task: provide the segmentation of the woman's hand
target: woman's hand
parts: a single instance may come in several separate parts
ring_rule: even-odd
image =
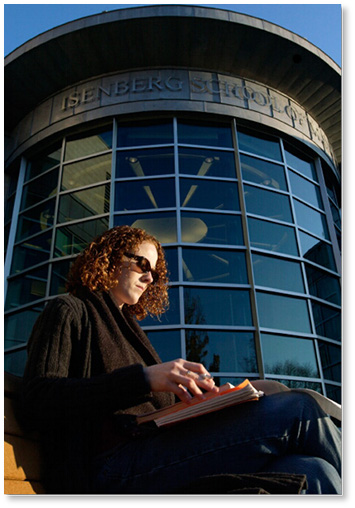
[[[203,399],[203,393],[201,388],[207,391],[217,392],[220,390],[216,386],[211,376],[202,364],[188,361],[182,359],[178,359],[173,361],[146,367],[145,370],[152,392],[172,392],[178,396],[183,402],[189,402],[193,395]]]

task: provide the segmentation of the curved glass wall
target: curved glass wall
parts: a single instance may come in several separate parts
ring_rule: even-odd
[[[197,121],[170,118],[155,122],[125,123],[116,120],[106,128],[70,137],[22,164],[19,174],[19,191],[11,190],[8,201],[8,221],[9,239],[7,293],[5,303],[5,369],[22,374],[25,356],[24,349],[34,322],[47,300],[65,291],[65,279],[71,262],[92,238],[112,226],[126,224],[143,228],[159,238],[165,248],[170,276],[170,308],[160,321],[148,318],[141,323],[163,360],[181,356],[204,363],[219,382],[236,382],[245,377],[277,379],[290,386],[308,386],[339,400],[341,379],[340,354],[341,329],[340,322],[341,302],[339,266],[340,228],[340,186],[334,171],[316,156],[311,157],[279,137],[267,135],[228,123]]]

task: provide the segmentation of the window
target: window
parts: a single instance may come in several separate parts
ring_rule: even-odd
[[[62,223],[79,219],[87,218],[97,215],[108,213],[110,204],[110,185],[108,184],[80,191],[65,194],[60,197],[58,217],[58,223]]]
[[[320,237],[325,239],[329,239],[328,229],[327,227],[326,220],[324,215],[296,200],[294,200],[295,211],[296,215],[297,222],[299,226],[311,232]]]
[[[111,154],[101,156],[79,162],[66,165],[63,168],[63,172],[61,190],[68,190],[96,183],[111,179]]]
[[[61,144],[58,144],[50,150],[41,154],[37,157],[30,159],[27,165],[25,179],[26,181],[33,178],[46,171],[60,164],[61,158]]]
[[[179,157],[179,173],[184,174],[208,177],[218,176],[220,178],[236,178],[235,157],[234,152],[232,152],[193,148],[179,147],[178,151]]]
[[[243,245],[243,238],[241,220],[240,216],[234,215],[206,213],[200,212],[181,212],[181,228],[182,242],[187,243],[221,244],[224,245]]]
[[[162,148],[160,149],[121,151],[117,152],[116,167],[116,178],[135,177],[141,177],[157,175],[174,174],[174,154],[172,148]]]
[[[293,223],[289,197],[285,195],[274,192],[268,191],[248,185],[244,185],[244,194],[247,213],[263,216],[276,220],[277,220]]]
[[[141,146],[167,144],[173,143],[173,124],[171,120],[169,121],[156,123],[152,122],[141,122],[137,125],[132,124],[126,125],[121,124],[118,128],[117,142],[117,146],[120,147]]]
[[[256,285],[279,289],[289,291],[300,292],[304,293],[304,287],[301,267],[300,263],[254,253],[252,254],[253,272]]]
[[[324,242],[319,239],[300,231],[299,233],[302,256],[306,259],[330,269],[335,271],[335,263],[333,254],[331,246],[327,243]]]
[[[264,157],[278,161],[282,161],[281,151],[279,142],[277,139],[267,136],[265,136],[241,130],[238,129],[238,140],[239,150],[247,152]]]
[[[297,196],[310,204],[318,208],[323,209],[322,201],[319,188],[314,184],[303,178],[292,171],[289,171],[289,175],[291,188],[293,195]]]
[[[297,256],[298,254],[295,232],[294,228],[270,222],[252,218],[248,218],[248,223],[251,246],[256,248],[278,252]]]
[[[163,178],[165,179],[148,179],[129,181],[124,181],[116,183],[115,189],[116,195],[115,197],[116,209],[118,211],[146,209],[156,209],[172,207],[176,207],[175,190],[175,183],[173,179]]]
[[[248,284],[247,271],[246,266],[245,253],[241,252],[228,250],[206,249],[183,248],[182,260],[183,266],[183,280],[190,282],[224,283],[243,284]]]
[[[56,257],[77,254],[91,242],[93,238],[94,238],[108,229],[108,218],[103,218],[99,219],[82,222],[68,226],[58,228],[56,231],[55,254]]]
[[[208,146],[229,147],[233,147],[232,132],[230,126],[212,123],[202,123],[178,121],[178,142],[181,144],[187,144]]]
[[[284,330],[296,332],[311,333],[311,329],[307,301],[303,299],[296,298],[261,292],[257,291],[257,302],[259,318],[261,327],[266,328]]]
[[[240,210],[237,183],[210,180],[194,179],[188,179],[180,178],[180,203],[181,207],[223,210],[229,210],[236,211]]]
[[[290,147],[286,144],[285,149],[286,162],[287,162],[288,166],[300,172],[306,176],[316,181],[317,179],[315,167],[313,161],[309,161],[311,160],[302,154],[298,153],[295,149]]]
[[[65,155],[65,161],[77,159],[86,156],[101,152],[106,151],[112,148],[112,130],[107,130],[95,134],[83,137],[82,134],[75,137],[69,138],[66,144]]]
[[[287,189],[284,167],[278,164],[271,163],[267,161],[241,154],[240,157],[243,180],[262,185],[267,187],[286,191]]]

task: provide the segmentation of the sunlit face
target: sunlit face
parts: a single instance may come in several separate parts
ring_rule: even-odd
[[[115,274],[118,281],[118,284],[109,291],[120,308],[125,304],[132,305],[136,304],[143,293],[153,281],[152,272],[142,273],[134,260],[123,257],[123,261],[120,267]],[[155,245],[149,242],[144,241],[133,254],[145,257],[150,263],[152,269],[155,269],[158,258],[158,254]]]

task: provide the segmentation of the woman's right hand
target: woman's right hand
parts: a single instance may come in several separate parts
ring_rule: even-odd
[[[203,399],[204,396],[201,388],[207,391],[218,393],[219,389],[215,384],[212,377],[203,365],[199,363],[191,362],[181,359],[154,365],[144,368],[152,391],[155,392],[172,392],[180,398],[184,402],[190,402],[193,395]]]

